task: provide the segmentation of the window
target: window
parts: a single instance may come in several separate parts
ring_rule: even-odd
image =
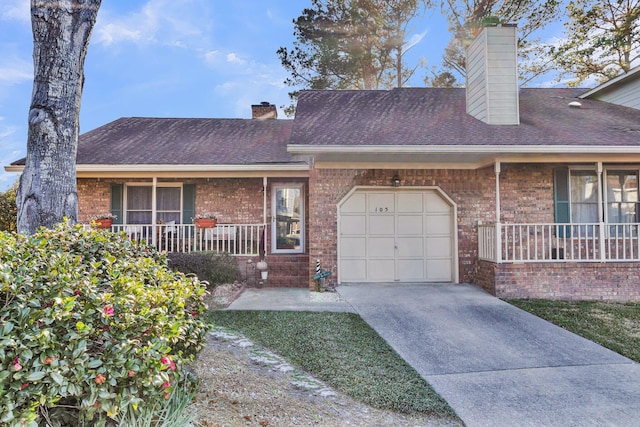
[[[555,215],[557,223],[597,223],[601,220],[598,216],[598,177],[595,170],[557,169],[554,173]],[[604,221],[611,224],[625,224],[638,222],[639,182],[637,170],[617,169],[613,168],[605,170],[603,174],[602,193],[601,199],[603,204]]]
[[[296,184],[284,184],[280,185],[274,185],[272,193],[272,252],[295,253],[299,253],[304,252],[304,207],[303,186]]]
[[[153,205],[152,191],[153,187],[149,185],[140,185],[132,184],[125,187],[125,224],[152,224],[152,203]],[[182,185],[166,186],[168,187],[158,185],[156,189],[156,221],[166,223],[172,221],[176,223],[181,223],[182,203]]]

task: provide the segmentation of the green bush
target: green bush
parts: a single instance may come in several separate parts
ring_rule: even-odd
[[[236,259],[232,256],[226,253],[199,252],[185,253],[174,252],[168,255],[170,267],[175,269],[185,274],[195,274],[200,280],[205,281],[212,287],[222,284],[233,283],[238,279],[239,273],[239,269]]]
[[[4,231],[15,232],[17,229],[17,213],[16,196],[18,185],[17,181],[12,187],[4,192],[0,192],[0,231]]]
[[[145,245],[128,240],[125,235],[61,224],[53,230],[40,229],[32,236],[0,233],[0,425],[17,426],[59,425],[104,425],[122,414],[157,406],[170,396],[172,389],[184,378],[184,364],[192,359],[203,346],[207,325],[204,314],[206,310],[202,300],[206,288],[196,279],[168,269],[165,256]]]

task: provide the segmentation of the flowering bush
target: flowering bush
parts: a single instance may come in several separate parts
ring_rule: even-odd
[[[142,244],[128,240],[124,234],[102,233],[77,226],[58,225],[54,230],[41,229],[31,236],[0,233],[0,425],[16,426],[61,425],[105,425],[109,419],[117,419],[124,413],[147,410],[169,398],[172,390],[185,376],[184,364],[193,358],[202,347],[207,326],[203,318],[206,309],[202,301],[205,289],[199,280],[168,269],[165,256]]]

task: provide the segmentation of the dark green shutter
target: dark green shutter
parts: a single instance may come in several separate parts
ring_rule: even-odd
[[[195,215],[195,184],[183,184],[183,203],[182,222],[185,224],[189,224],[193,223],[193,218]]]
[[[558,168],[554,170],[554,195],[555,217],[555,222],[561,224],[566,224],[570,223],[570,202],[569,179],[569,172],[568,168]],[[558,237],[570,237],[570,226],[560,226],[558,232]]]
[[[123,224],[123,184],[111,184],[110,212],[117,217],[114,221],[114,224]]]

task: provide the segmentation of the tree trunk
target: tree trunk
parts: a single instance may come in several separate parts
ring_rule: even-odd
[[[77,222],[76,157],[79,128],[79,111],[84,78],[83,69],[90,36],[102,0],[31,0],[31,12],[34,41],[34,85],[28,119],[28,135],[26,165],[21,178],[17,197],[18,213],[18,232],[33,233],[40,225],[49,228],[67,217],[72,222]]]

